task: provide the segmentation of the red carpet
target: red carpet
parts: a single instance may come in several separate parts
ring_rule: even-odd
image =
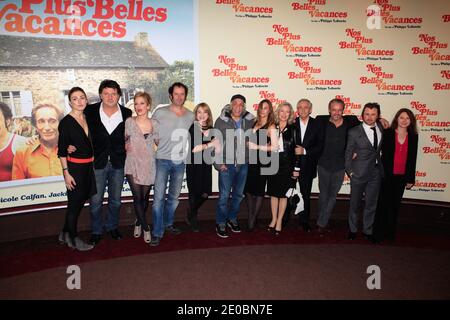
[[[203,221],[202,226],[205,231],[198,233],[188,231],[176,236],[166,234],[159,247],[151,247],[140,239],[132,238],[132,227],[121,228],[124,238],[116,242],[105,235],[97,247],[88,252],[77,252],[57,243],[57,236],[19,241],[0,244],[0,278],[4,278],[47,269],[86,262],[155,253],[184,250],[224,247],[262,245],[296,244],[315,245],[338,244],[354,245],[353,244],[372,246],[359,234],[355,241],[346,240],[347,231],[346,227],[342,225],[324,237],[320,237],[316,232],[306,233],[293,226],[285,229],[280,236],[275,237],[262,228],[250,233],[244,231],[239,234],[230,234],[229,239],[221,239],[215,234],[213,221]],[[391,246],[425,248],[444,250],[450,250],[450,236],[445,232],[437,234],[433,231],[419,230],[399,230],[397,242],[380,244],[376,246]],[[87,239],[89,234],[81,234],[82,238]]]

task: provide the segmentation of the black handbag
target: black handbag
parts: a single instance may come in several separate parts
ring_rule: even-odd
[[[288,198],[287,204],[288,210],[288,212],[292,212],[291,211],[296,209],[297,205],[300,201],[300,196],[299,198],[298,194],[294,194],[295,190],[295,188],[292,188],[292,190],[291,194]]]
[[[288,204],[291,208],[291,210],[295,209],[297,206],[297,205],[300,201],[300,197],[296,194],[291,196],[288,198]]]

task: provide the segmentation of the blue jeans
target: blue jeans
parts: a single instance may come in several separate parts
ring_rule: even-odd
[[[119,221],[119,215],[121,203],[121,196],[124,179],[124,168],[116,169],[113,168],[109,161],[104,169],[94,169],[95,174],[97,193],[90,198],[91,232],[100,236],[105,228],[107,232],[118,228]],[[102,208],[106,185],[108,186],[108,212],[105,226],[103,223]]]
[[[165,227],[173,225],[175,211],[179,203],[178,198],[180,194],[185,170],[185,162],[176,162],[164,159],[156,159],[156,174],[154,188],[154,197],[152,209],[153,225],[153,235],[157,237],[163,237]],[[169,181],[169,185],[167,199],[165,199],[166,188]]]
[[[244,198],[243,193],[246,182],[248,167],[247,163],[242,165],[226,165],[228,170],[224,171],[219,171],[219,198],[217,206],[216,219],[216,223],[220,225],[224,225],[228,219],[229,220],[236,221],[239,210],[241,200]],[[229,199],[231,192],[231,200]]]

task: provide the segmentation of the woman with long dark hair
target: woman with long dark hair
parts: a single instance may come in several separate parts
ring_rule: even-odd
[[[78,87],[74,87],[69,92],[68,96],[70,106],[72,110],[60,121],[58,128],[59,133],[58,146],[58,154],[62,167],[64,179],[67,190],[67,195],[68,201],[65,222],[63,230],[59,236],[59,242],[67,244],[70,248],[82,251],[86,251],[92,249],[93,245],[86,243],[78,237],[77,230],[77,224],[79,215],[86,201],[94,194],[96,194],[96,185],[94,171],[93,167],[94,155],[90,133],[84,112],[88,102],[86,94],[82,88]],[[73,146],[77,149],[69,155],[67,151],[69,145]]]
[[[382,154],[381,159],[383,163],[385,175],[382,182],[375,221],[374,232],[375,240],[380,241],[386,239],[391,241],[395,240],[398,212],[405,188],[410,190],[415,182],[416,161],[418,145],[418,136],[416,119],[412,111],[406,108],[402,108],[396,114],[390,128],[386,129],[383,133]]]
[[[274,111],[270,100],[266,99],[259,102],[257,113],[251,132],[248,146],[250,150],[250,163],[248,167],[248,171],[246,183],[244,191],[248,210],[248,230],[252,231],[255,227],[257,223],[257,218],[260,213],[266,190],[268,175],[264,175],[261,171],[262,168],[270,165],[267,161],[269,158],[269,152],[278,150],[278,142]],[[266,152],[265,159],[260,158]]]

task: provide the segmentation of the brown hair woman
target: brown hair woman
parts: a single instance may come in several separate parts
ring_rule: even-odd
[[[375,218],[374,235],[377,241],[389,240],[393,241],[395,240],[398,212],[405,188],[410,190],[413,186],[415,181],[416,162],[418,143],[417,123],[414,114],[408,108],[402,108],[396,114],[390,128],[386,129],[383,134],[382,155],[381,159],[383,163],[385,176],[382,181],[376,216]]]

